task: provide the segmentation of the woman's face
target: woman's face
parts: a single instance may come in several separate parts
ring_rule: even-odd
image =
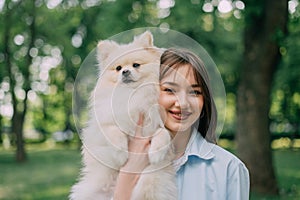
[[[199,117],[203,108],[204,100],[202,93],[202,89],[195,79],[192,69],[190,65],[182,65],[175,69],[170,68],[165,77],[161,78],[160,85],[160,90],[159,103],[161,107],[161,115],[166,127],[171,133],[173,138],[178,132],[186,131],[190,131],[191,127]]]

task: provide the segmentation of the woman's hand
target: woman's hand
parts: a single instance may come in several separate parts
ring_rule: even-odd
[[[143,125],[144,115],[140,114],[138,123],[134,137],[130,137],[128,146],[129,156],[127,161],[123,167],[121,169],[122,172],[135,173],[139,174],[140,173],[145,169],[145,167],[149,165],[148,152],[150,146],[151,140],[150,138],[143,138],[142,134],[143,130]]]
[[[114,196],[114,200],[129,200],[132,192],[140,176],[140,173],[149,165],[148,152],[149,147],[151,142],[151,138],[142,138],[143,125],[144,115],[140,114],[138,123],[134,137],[130,137],[128,145],[129,156],[127,161],[123,167],[120,170],[119,177],[118,175]]]

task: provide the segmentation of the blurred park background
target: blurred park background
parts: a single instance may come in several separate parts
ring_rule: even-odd
[[[70,187],[76,180],[80,166],[80,143],[72,114],[72,94],[77,73],[85,57],[95,48],[98,41],[130,29],[142,27],[156,27],[175,30],[190,36],[204,47],[216,63],[225,84],[227,107],[225,124],[218,143],[240,157],[250,170],[251,180],[251,199],[300,199],[300,20],[299,0],[142,0],[138,1],[120,0],[0,0],[0,159],[0,199],[12,200],[35,199],[67,199]]]

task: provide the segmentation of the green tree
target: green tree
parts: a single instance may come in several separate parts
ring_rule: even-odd
[[[243,61],[240,71],[240,79],[238,91],[238,112],[237,125],[238,123],[237,136],[238,152],[240,156],[245,162],[250,171],[251,179],[251,185],[253,190],[258,192],[275,194],[279,193],[273,166],[269,125],[269,116],[270,102],[271,86],[274,75],[281,58],[280,49],[280,43],[285,37],[288,18],[288,0],[281,0],[275,1],[267,0],[263,1],[245,0],[246,9],[245,10],[244,50]]]
[[[35,31],[35,1],[25,2],[21,2],[5,1],[4,11],[5,13],[4,31],[3,38],[5,61],[6,68],[10,86],[10,92],[12,99],[13,108],[12,125],[12,132],[14,135],[17,148],[16,155],[16,159],[18,162],[22,162],[26,161],[26,154],[24,146],[23,132],[25,117],[27,110],[27,95],[30,89],[30,76],[29,67],[32,62],[32,58],[30,55],[30,50],[34,47]],[[24,38],[24,49],[19,49],[11,43],[13,41],[21,46],[22,40],[18,41],[18,38],[11,38],[15,31],[19,31],[18,28],[24,28],[24,36],[19,35],[19,38]],[[17,27],[12,27],[13,22],[17,21],[15,17],[20,18],[25,20],[17,23]],[[19,9],[26,12],[15,12]],[[21,16],[20,16],[15,13],[21,13]],[[13,51],[19,51],[18,54]]]
[[[299,65],[300,61],[300,57],[298,56],[300,52],[300,44],[299,35],[300,31],[299,20],[299,5],[297,10],[290,9],[291,13],[289,22],[288,27],[288,36],[280,50],[283,56],[283,59],[281,64],[275,75],[275,79],[273,87],[272,96],[272,101],[270,115],[272,122],[271,127],[271,131],[278,136],[282,135],[291,137],[292,139],[299,137],[300,133],[300,89],[300,70]]]

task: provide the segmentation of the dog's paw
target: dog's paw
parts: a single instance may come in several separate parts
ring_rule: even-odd
[[[151,145],[149,149],[149,160],[151,164],[159,163],[161,161],[165,158],[168,151],[170,147],[171,138],[168,131],[165,129],[159,129],[154,136],[151,141]]]

